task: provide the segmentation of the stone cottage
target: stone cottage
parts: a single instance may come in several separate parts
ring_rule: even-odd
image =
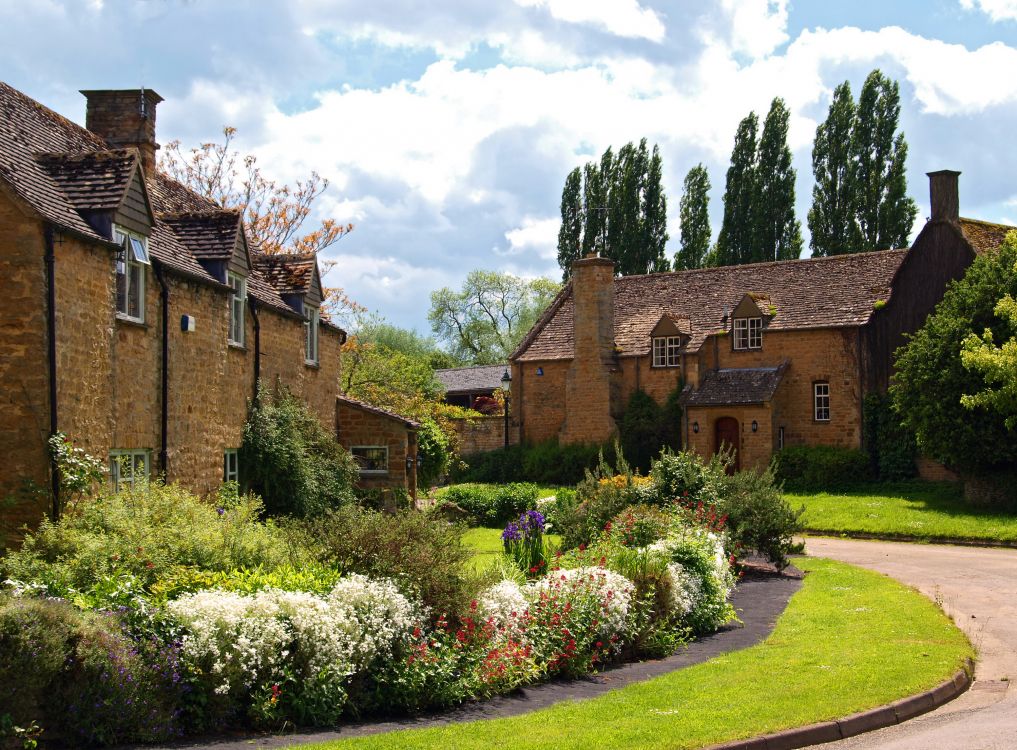
[[[962,275],[976,255],[999,246],[1009,227],[961,218],[958,212],[958,171],[930,173],[932,216],[910,249],[616,278],[613,260],[591,256],[574,263],[572,278],[512,355],[513,419],[524,441],[557,440],[563,443],[602,442],[611,438],[633,391],[640,388],[662,403],[673,389],[682,388],[686,414],[681,429],[684,444],[707,456],[725,445],[733,447],[738,466],[766,465],[775,450],[792,445],[825,445],[859,448],[862,442],[862,399],[868,392],[887,388],[894,350],[904,342],[904,334],[917,329],[941,298],[948,282]]]
[[[0,421],[0,499],[9,499],[1,512],[8,528],[35,522],[49,510],[38,488],[57,488],[46,439],[59,430],[93,455],[109,457],[112,482],[126,485],[156,473],[202,494],[244,474],[236,456],[249,403],[259,383],[284,385],[300,397],[330,430],[338,428],[340,352],[346,333],[321,317],[321,275],[314,257],[266,256],[249,245],[239,211],[224,210],[156,170],[156,108],[162,98],[152,90],[85,91],[87,128],[82,128],[0,82],[0,392],[4,404]],[[394,473],[375,456],[368,471],[372,485],[385,477],[404,487],[414,471],[413,424],[404,424],[406,448]],[[375,415],[378,434],[387,434],[389,418]]]

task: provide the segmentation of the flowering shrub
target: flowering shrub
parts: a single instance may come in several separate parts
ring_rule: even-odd
[[[692,603],[687,619],[694,632],[699,634],[713,631],[732,619],[733,611],[727,600],[734,585],[734,578],[731,568],[732,560],[725,551],[725,540],[723,536],[702,527],[676,525],[665,539],[650,545],[650,550],[663,552],[671,562],[679,564],[685,575],[676,576],[677,570],[672,570],[672,577],[682,586],[683,594],[680,600],[687,600]]]
[[[623,545],[629,547],[643,547],[660,539],[666,534],[670,521],[668,515],[662,510],[646,505],[635,505],[627,508],[611,520],[612,535]]]
[[[515,624],[528,607],[528,602],[523,590],[515,581],[504,580],[483,591],[478,598],[478,616],[486,621],[490,620],[498,627],[508,627]]]

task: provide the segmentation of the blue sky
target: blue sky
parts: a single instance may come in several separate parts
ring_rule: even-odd
[[[867,72],[876,66],[901,83],[902,127],[909,143],[909,187],[924,218],[928,212],[927,170],[960,169],[962,215],[1017,224],[1017,0],[810,1],[750,0],[492,0],[474,4],[455,0],[291,0],[287,2],[224,0],[0,0],[0,74],[5,81],[77,122],[85,120],[81,89],[150,87],[161,93],[157,138],[189,145],[216,138],[225,123],[239,128],[238,147],[256,154],[269,176],[289,182],[315,169],[332,183],[317,210],[357,229],[328,252],[338,263],[327,280],[394,323],[426,332],[429,291],[444,285],[457,286],[472,268],[494,268],[528,276],[560,274],[554,258],[561,187],[567,172],[605,150],[645,136],[661,146],[669,206],[670,253],[677,250],[679,189],[687,169],[702,161],[710,171],[713,233],[720,225],[724,176],[737,122],[751,110],[764,114],[774,96],[783,96],[792,111],[790,139],[797,171],[798,214],[804,226],[811,194],[811,143],[835,85],[849,79],[856,94]]]

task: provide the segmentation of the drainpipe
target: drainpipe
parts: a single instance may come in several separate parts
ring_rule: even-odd
[[[258,393],[260,377],[260,358],[261,354],[260,339],[260,321],[257,308],[257,304],[255,300],[252,296],[248,295],[248,302],[252,317],[254,333],[254,360],[253,383],[253,394],[252,403],[256,404],[258,400]]]
[[[57,374],[56,316],[55,262],[54,241],[54,231],[52,226],[47,224],[44,229],[44,237],[45,249],[44,256],[47,290],[47,352],[49,376],[49,414],[51,439],[58,431]],[[52,500],[51,519],[55,522],[60,518],[60,469],[53,451],[49,449],[50,459],[51,489]]]
[[[152,263],[153,270],[160,287],[161,317],[161,398],[160,431],[160,445],[159,460],[161,472],[164,480],[168,479],[168,432],[169,350],[169,288],[164,276],[162,266],[157,260]]]

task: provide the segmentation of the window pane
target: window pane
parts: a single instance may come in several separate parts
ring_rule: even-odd
[[[134,237],[129,237],[130,243],[132,251],[133,257],[137,262],[148,263],[148,254],[144,243],[141,239]]]
[[[382,446],[380,447],[352,447],[351,453],[361,472],[383,472],[388,470],[388,461],[387,448]]]
[[[127,292],[128,282],[125,263],[118,259],[116,265],[116,308],[118,312],[128,314],[127,299]]]
[[[129,277],[127,296],[127,314],[131,317],[139,319],[143,319],[143,287],[144,269],[141,265],[134,263],[128,263]]]

